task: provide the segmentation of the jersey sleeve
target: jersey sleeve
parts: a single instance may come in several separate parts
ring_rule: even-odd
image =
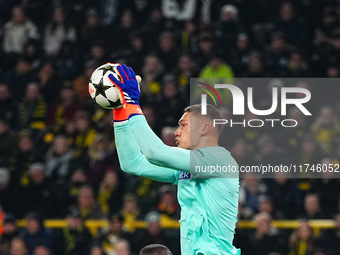
[[[173,169],[161,166],[156,165],[151,163],[144,157],[139,148],[136,142],[129,123],[125,123],[123,124],[115,125],[114,129],[116,144],[120,165],[122,170],[127,173],[149,178],[156,181],[171,183],[176,184],[178,178],[179,172]]]
[[[147,160],[158,165],[165,167],[169,167],[176,170],[186,172],[190,172],[190,150],[175,147],[171,147],[164,144],[162,140],[152,131],[143,115],[137,115],[130,118],[129,122],[137,143],[143,154]]]

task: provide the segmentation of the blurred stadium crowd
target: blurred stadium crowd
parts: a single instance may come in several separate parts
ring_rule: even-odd
[[[88,95],[88,79],[96,67],[110,61],[128,64],[143,77],[141,105],[149,124],[167,145],[175,146],[173,133],[184,107],[189,104],[189,78],[278,77],[322,77],[335,78],[340,76],[340,29],[339,2],[335,0],[297,0],[292,3],[279,0],[220,0],[160,0],[96,0],[32,0],[0,1],[0,208],[0,254],[23,255],[97,255],[101,254],[114,255],[136,254],[145,244],[161,243],[170,247],[174,254],[179,254],[179,231],[160,228],[160,221],[178,221],[179,213],[175,187],[124,174],[120,170],[114,143],[111,111],[97,108]],[[322,179],[289,179],[285,178],[265,179],[248,178],[241,181],[239,219],[256,219],[256,230],[236,229],[235,245],[246,255],[331,255],[340,254],[340,181],[329,174]],[[288,130],[279,129],[269,132],[265,129],[247,128],[226,128],[223,140],[240,165],[263,163],[278,164],[284,158],[297,164],[340,163],[340,139],[338,89],[309,88],[307,84],[299,84],[310,89],[315,89],[320,96],[312,118],[307,118],[298,111],[291,110],[288,114],[302,125]],[[336,219],[336,228],[323,231],[316,237],[307,221],[302,221],[297,229],[290,231],[271,227],[271,219]],[[110,226],[93,236],[82,223],[85,219],[110,219]],[[43,219],[67,219],[67,226],[58,230],[44,228]],[[15,224],[15,219],[27,218],[27,228],[19,230]],[[136,230],[135,220],[145,220],[148,228]],[[220,109],[226,119],[231,118],[229,105]],[[253,117],[249,112],[246,118]]]

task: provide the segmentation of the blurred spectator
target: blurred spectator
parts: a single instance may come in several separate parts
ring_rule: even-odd
[[[77,203],[77,199],[79,192],[82,187],[88,183],[87,177],[84,172],[81,168],[78,168],[72,173],[70,183],[68,184],[67,191],[67,196],[69,201],[67,201],[67,206],[64,206],[64,208],[74,204]],[[61,199],[65,199],[64,197]]]
[[[123,215],[124,219],[124,226],[127,231],[131,233],[133,233],[134,232],[136,227],[135,224],[136,221],[141,219],[141,215],[137,204],[136,198],[137,197],[132,194],[128,194],[124,195],[124,200],[122,209],[121,214]]]
[[[156,55],[150,55],[146,56],[142,72],[142,75],[143,79],[141,83],[142,96],[141,100],[145,100],[147,102],[152,102],[152,100],[155,96],[157,94],[161,91],[161,85],[160,83],[164,66],[163,65],[163,64],[160,60]]]
[[[54,62],[50,61],[45,61],[40,67],[35,78],[39,86],[40,91],[46,101],[49,103],[54,101],[60,90],[60,80],[57,73],[56,67]]]
[[[133,67],[133,71],[134,70],[136,74],[140,74],[142,71],[142,69],[144,61],[147,51],[146,46],[146,42],[142,34],[141,33],[133,32],[135,33],[131,33],[129,40],[130,44],[130,48],[129,46],[122,54],[122,58],[126,58],[128,64]]]
[[[39,242],[45,242],[48,247],[52,247],[53,243],[53,238],[52,234],[49,229],[45,228],[44,225],[41,215],[35,212],[30,212],[26,217],[27,222],[26,229],[22,231],[21,235],[23,240],[25,243],[28,251],[27,254],[29,255],[33,255],[34,250],[35,246],[39,244]]]
[[[263,196],[265,197],[262,197],[259,203],[259,205],[258,209],[259,213],[263,213],[262,212],[266,213],[270,215],[272,219],[276,218],[280,218],[276,211],[273,200],[268,196]]]
[[[235,141],[230,150],[231,153],[239,165],[248,166],[252,165],[253,163],[253,156],[250,152],[247,144],[245,140],[241,138]]]
[[[52,12],[51,19],[47,25],[44,32],[44,47],[46,55],[51,56],[56,56],[60,49],[62,42],[66,40],[76,41],[76,33],[75,29],[71,23],[64,9],[57,6]]]
[[[311,136],[307,134],[303,139],[301,144],[301,148],[299,152],[298,159],[297,163],[302,165],[302,173],[299,173],[300,177],[304,177],[307,178],[311,175],[310,174],[303,171],[306,171],[306,165],[304,164],[310,164],[310,165],[319,163],[323,156],[323,154],[321,150],[316,142]],[[311,186],[311,184],[309,180],[304,179],[300,179],[299,182],[299,189],[304,192],[308,192]]]
[[[127,48],[128,46],[127,42],[129,41],[129,38],[131,34],[135,29],[135,21],[131,11],[130,10],[126,10],[121,13],[120,19],[119,17],[119,22],[115,28],[114,27],[114,32],[109,34],[110,45],[112,48],[114,52],[118,52]],[[115,36],[115,35],[119,34],[120,36],[119,37]]]
[[[213,56],[215,52],[215,47],[214,49],[215,44],[214,39],[211,34],[207,33],[202,33],[199,35],[198,50],[194,55],[194,59],[196,64],[199,69],[200,70],[207,65],[210,60]]]
[[[297,52],[292,52],[289,57],[286,65],[282,70],[280,74],[279,73],[280,77],[310,77],[311,74],[308,72],[308,68],[306,63],[301,53]]]
[[[27,186],[29,182],[28,174],[29,166],[38,159],[36,155],[36,152],[34,147],[34,143],[30,132],[25,130],[20,133],[19,138],[18,144],[8,159],[8,167],[11,173],[11,185],[15,186],[16,188],[21,187]]]
[[[62,254],[83,255],[89,255],[92,241],[92,237],[90,232],[87,227],[84,226],[80,213],[77,209],[74,208],[69,210],[66,220],[68,225],[62,229],[58,236],[56,245],[55,254]]]
[[[1,222],[0,230],[0,234],[1,236],[4,230],[3,227],[3,223],[5,218],[5,214],[6,215],[4,210],[2,208],[0,204],[0,224]]]
[[[258,153],[255,156],[256,163],[259,164],[266,164],[277,165],[286,163],[287,160],[285,156],[278,148],[275,141],[274,140],[270,135],[264,134],[257,138]]]
[[[5,166],[9,165],[8,164],[9,155],[11,155],[15,149],[17,144],[17,138],[15,133],[10,130],[8,124],[7,120],[3,119],[0,116],[0,165]],[[1,91],[1,86],[0,89]]]
[[[104,213],[108,215],[112,215],[117,212],[118,212],[121,207],[123,203],[123,186],[118,178],[116,171],[112,170],[108,169],[110,170],[107,170],[99,187],[98,192],[98,200],[100,204],[101,208],[101,209]]]
[[[250,242],[251,252],[252,255],[269,255],[273,252],[284,253],[284,245],[285,245],[284,241],[278,234],[276,229],[271,226],[271,222],[272,218],[267,212],[263,212],[258,214],[257,214],[255,219],[256,221],[256,231],[251,238]]]
[[[311,127],[312,133],[314,138],[318,143],[321,148],[325,154],[329,153],[332,149],[334,138],[336,134],[340,132],[340,128],[337,117],[334,112],[332,107],[330,106],[323,106],[320,110],[319,114],[314,122]]]
[[[323,170],[321,176],[313,181],[310,192],[317,194],[320,199],[320,206],[324,212],[326,216],[332,216],[336,214],[337,208],[337,202],[340,196],[340,191],[338,188],[340,184],[340,180],[337,178],[335,178],[336,174],[332,168],[334,168],[334,161],[329,158],[323,158],[320,163],[322,170]]]
[[[242,34],[238,34],[235,47],[230,51],[230,56],[229,54],[228,59],[230,59],[230,63],[234,68],[235,74],[240,75],[243,69],[244,71],[248,65],[249,60],[249,56],[251,49],[251,44],[250,44],[248,35],[244,33],[240,33]]]
[[[271,184],[269,188],[270,191],[268,195],[273,199],[276,210],[278,215],[285,219],[292,219],[296,218],[302,209],[301,202],[302,201],[300,192],[297,186],[297,182],[293,179],[289,179],[283,174],[278,174],[277,176]]]
[[[136,20],[136,24],[138,28],[139,27],[143,24],[144,24],[150,14],[150,12],[154,7],[159,5],[160,4],[151,0],[130,0],[125,2],[124,3],[122,7],[125,11],[126,9],[131,10],[131,11]]]
[[[61,45],[58,55],[57,59],[55,61],[55,66],[58,71],[58,75],[63,79],[72,79],[77,75],[81,68],[81,66],[78,66],[79,56],[75,50],[75,43],[70,41],[65,40]]]
[[[164,68],[168,71],[176,65],[179,56],[179,52],[176,46],[176,39],[174,33],[173,33],[169,31],[165,31],[160,34],[159,39],[159,45],[157,55],[159,58],[163,60]]]
[[[73,151],[70,149],[65,136],[56,136],[53,143],[46,155],[46,176],[49,180],[60,181],[66,181],[69,177],[73,168],[74,159],[73,158]]]
[[[175,77],[171,75],[168,75],[163,78],[162,89],[162,95],[158,98],[157,103],[158,114],[163,117],[158,122],[159,127],[162,128],[165,126],[170,126],[174,127],[177,126],[178,121],[182,115],[185,105],[182,98],[179,88],[178,84],[176,82]]]
[[[33,74],[32,65],[29,60],[28,60],[24,58],[20,58],[17,62],[16,60],[15,68],[10,70],[9,72],[5,73],[4,78],[5,81],[9,86],[10,91],[13,93],[13,99],[18,102],[20,102],[25,93],[26,89],[28,83],[33,81]]]
[[[310,127],[308,120],[306,117],[299,109],[291,108],[288,113],[288,117],[291,119],[295,119],[299,124],[296,128],[292,129],[284,129],[281,135],[281,138],[278,139],[279,142],[292,158],[296,158],[296,157],[299,153],[301,144],[304,137],[309,133]]]
[[[10,174],[8,169],[6,168],[1,167],[0,170],[0,202],[2,210],[13,213],[20,214],[21,212],[19,208],[20,206],[16,203],[15,202],[20,192],[14,185],[10,185]]]
[[[340,56],[340,32],[338,31],[334,31],[329,39],[325,45],[320,45],[316,50],[320,59],[319,58],[320,64],[316,67],[320,68],[321,74],[325,74],[325,67],[327,67],[330,63],[334,65],[339,66],[340,62],[338,57]]]
[[[128,242],[129,241],[127,241],[123,239],[124,240],[119,240],[116,246],[116,255],[129,255],[133,254],[131,252],[130,246]]]
[[[97,238],[96,243],[102,247],[103,247],[103,251],[108,255],[115,254],[117,251],[117,246],[122,239],[132,241],[132,235],[123,229],[123,224],[124,220],[123,216],[119,214],[116,214],[111,217],[110,224],[107,230],[105,230],[101,233],[99,234]]]
[[[65,81],[61,89],[60,94],[60,99],[51,106],[51,109],[49,113],[49,120],[48,122],[50,126],[54,128],[54,131],[58,132],[63,125],[68,121],[72,120],[76,113],[81,109],[81,105],[77,102],[75,92],[73,89],[72,84],[70,81]]]
[[[78,201],[78,205],[77,207],[80,213],[82,220],[91,219],[104,219],[107,215],[101,211],[100,205],[96,202],[93,189],[89,186],[83,186],[83,187],[79,189],[77,203]]]
[[[163,14],[159,8],[155,7],[150,12],[150,14],[147,20],[143,26],[141,30],[145,38],[158,38],[160,33],[164,30],[165,24],[164,18]],[[150,49],[155,49],[157,46],[157,40],[147,40],[146,42],[147,44],[147,48]]]
[[[167,127],[163,127],[161,131],[161,138],[165,145],[171,146],[175,147],[176,145],[175,136],[174,134],[176,129],[173,127],[165,126]]]
[[[244,217],[249,218],[250,218],[258,212],[259,200],[260,202],[261,197],[265,195],[267,191],[267,186],[259,179],[249,176],[241,181],[240,185],[239,198],[239,202],[248,210],[243,210],[245,214]]]
[[[13,98],[12,93],[9,89],[9,88],[8,84],[0,82],[0,119],[2,119],[6,121],[11,127],[14,127],[15,121],[16,110],[16,106]]]
[[[151,211],[146,215],[145,220],[147,223],[147,229],[143,230],[140,234],[140,235],[137,247],[138,247],[137,251],[138,250],[142,249],[144,246],[155,243],[166,245],[167,245],[167,237],[162,229],[161,230],[160,223],[160,216],[157,212],[153,211]]]
[[[8,212],[3,222],[3,232],[0,237],[0,253],[2,254],[6,254],[9,252],[12,241],[19,236],[19,232],[16,225],[16,220],[13,214],[9,213]]]
[[[323,9],[323,10],[321,22],[318,27],[315,28],[315,40],[317,44],[317,45],[321,45],[327,43],[333,33],[335,32],[339,25],[339,20],[336,12],[333,8],[329,7],[327,7]]]
[[[97,245],[93,246],[92,246],[91,250],[90,255],[103,255],[104,253],[103,254],[103,249],[99,246],[95,246]]]
[[[222,7],[219,20],[215,26],[215,33],[218,44],[219,49],[222,51],[224,56],[226,57],[230,54],[230,49],[234,48],[234,44],[239,33],[244,32],[241,25],[239,21],[238,10],[234,5],[229,4]]]
[[[233,78],[234,76],[233,70],[232,70],[230,66],[223,62],[222,58],[218,55],[213,55],[215,56],[212,56],[209,62],[201,71],[199,75],[199,78],[203,78],[205,79],[210,78],[214,78],[218,79],[218,78],[222,79],[229,78]]]
[[[184,97],[183,99],[184,99],[188,98],[190,89],[190,77],[194,77],[197,76],[197,72],[196,67],[193,62],[193,60],[190,55],[186,54],[182,54],[179,58],[178,61],[176,71],[175,70],[176,83],[179,84],[179,88],[180,92]]]
[[[26,14],[24,10],[21,6],[17,6],[12,9],[12,19],[6,23],[4,27],[3,44],[3,51],[6,53],[22,53],[24,44],[30,39],[36,39],[40,36],[37,28],[29,19]]]
[[[110,61],[108,54],[108,50],[107,45],[105,41],[97,40],[91,45],[91,46],[88,52],[87,61],[91,61],[95,69],[100,66]],[[88,79],[87,82],[88,84]]]
[[[94,140],[90,147],[86,156],[85,157],[83,162],[85,171],[91,185],[96,189],[98,188],[101,181],[102,181],[106,171],[112,164],[113,159],[112,156],[112,152],[109,147],[109,142],[107,138],[101,135],[97,135]]]
[[[327,219],[327,217],[324,213],[322,209],[321,207],[320,209],[319,196],[315,194],[309,194],[305,196],[304,203],[304,214],[299,218],[308,219]]]
[[[307,41],[308,36],[305,22],[297,15],[297,12],[295,8],[291,2],[284,2],[281,7],[280,10],[280,15],[279,19],[275,22],[274,29],[274,31],[279,31],[283,33],[291,43],[293,43],[299,46],[303,46]]]
[[[248,58],[247,69],[243,72],[241,73],[242,77],[248,77],[261,78],[270,77],[270,73],[266,70],[266,68],[265,64],[263,60],[263,56],[258,52],[256,51],[252,51],[251,53],[250,51]]]
[[[29,255],[28,252],[27,248],[24,241],[22,239],[18,238],[14,238],[11,243],[9,255]]]
[[[54,193],[47,181],[45,177],[45,168],[43,164],[39,163],[33,163],[29,168],[28,173],[30,181],[29,185],[24,189],[25,197],[26,208],[29,208],[30,211],[35,211],[46,217],[51,218],[56,217],[57,208],[56,207],[56,198]]]
[[[340,230],[340,216],[338,213],[335,218],[335,229],[328,229],[323,231],[319,239],[319,249],[328,255],[335,255],[340,253],[340,238],[339,234]]]
[[[42,130],[46,128],[45,120],[47,113],[47,107],[46,103],[44,99],[40,93],[38,84],[33,82],[28,84],[25,95],[23,99],[19,105],[19,125],[21,129]]]
[[[276,32],[271,36],[271,40],[268,48],[266,52],[266,57],[268,65],[273,73],[276,74],[285,66],[288,61],[288,58],[292,49],[291,50],[292,47],[288,44],[284,35],[280,32]]]
[[[198,48],[197,47],[198,38],[197,33],[197,24],[192,20],[185,22],[183,30],[181,33],[181,47],[183,48],[183,52],[185,52],[185,54],[190,54],[196,52],[197,52]]]
[[[93,143],[94,143],[97,133],[91,126],[90,119],[87,113],[85,112],[80,112],[80,111],[74,116],[76,127],[77,133],[75,137],[74,149],[75,149],[74,153],[74,157],[79,160],[83,159],[88,151],[88,150]]]
[[[84,72],[80,75],[75,78],[73,82],[73,88],[77,96],[80,103],[85,103],[90,101],[93,108],[93,101],[89,99],[88,84],[91,76],[94,71],[98,66],[94,60],[90,60],[85,63],[85,65]],[[106,63],[104,62],[100,62],[100,66],[102,63]]]
[[[32,65],[33,70],[37,70],[41,64],[43,55],[42,52],[42,50],[39,43],[39,40],[34,39],[30,39],[24,46],[22,56],[29,61]]]
[[[74,145],[75,136],[76,132],[76,127],[74,119],[69,119],[71,120],[66,121],[64,125],[62,127],[60,131],[60,134],[66,137],[67,143],[69,147],[73,147]],[[53,141],[52,138],[51,141]]]
[[[90,47],[96,40],[100,40],[103,39],[103,35],[104,36],[102,27],[100,25],[100,17],[98,12],[96,9],[90,8],[92,9],[88,9],[86,15],[85,22],[82,26],[81,33],[81,43],[82,47],[84,50],[84,52],[88,51]]]
[[[169,218],[177,220],[180,218],[180,213],[179,208],[176,202],[176,194],[174,190],[170,187],[166,185],[163,185],[160,189],[161,193],[162,192],[160,201],[159,202],[157,206],[158,211],[163,218]]]
[[[312,228],[309,226],[307,222],[300,222],[299,227],[290,235],[289,240],[289,254],[292,255],[312,255],[316,251],[315,246],[315,241]]]
[[[43,242],[39,243],[34,247],[34,250],[33,255],[50,255],[51,253],[51,248],[50,248]]]

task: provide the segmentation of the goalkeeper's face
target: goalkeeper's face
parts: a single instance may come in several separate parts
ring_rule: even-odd
[[[185,112],[181,118],[178,123],[179,125],[176,131],[175,132],[175,138],[177,146],[184,149],[190,149],[190,112]]]
[[[204,128],[206,123],[205,123],[207,119],[200,116],[198,116],[189,112],[185,112],[179,121],[179,126],[175,132],[175,138],[177,146],[184,149],[197,149],[198,147],[202,143],[201,139],[204,134],[206,134],[205,128]]]

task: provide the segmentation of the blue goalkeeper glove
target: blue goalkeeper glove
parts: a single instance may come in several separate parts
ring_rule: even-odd
[[[121,91],[123,99],[123,108],[113,110],[113,114],[114,122],[117,123],[121,122],[122,123],[126,122],[130,117],[137,115],[142,115],[143,113],[139,105],[140,90],[139,83],[141,79],[140,76],[135,77],[137,76],[132,69],[123,64],[118,66],[117,69],[122,79],[122,81],[117,80],[114,75],[110,74],[108,76],[111,82]]]
[[[132,69],[131,67],[128,67],[124,64],[117,67],[117,71],[118,71],[122,79],[122,81],[117,80],[114,76],[113,74],[109,74],[108,76],[111,82],[123,92],[124,97],[127,104],[134,104],[139,105],[140,89],[138,81],[135,73]]]

